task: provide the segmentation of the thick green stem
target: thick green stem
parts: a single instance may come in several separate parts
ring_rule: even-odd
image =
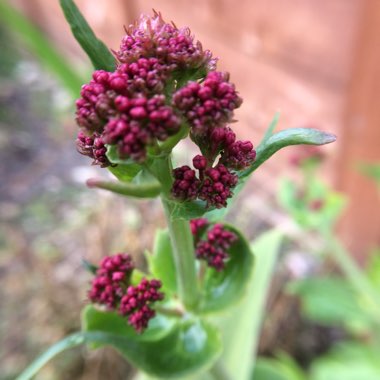
[[[172,218],[171,215],[171,207],[168,201],[164,198],[162,198],[170,235],[176,269],[176,277],[179,297],[187,310],[194,310],[198,302],[198,295],[197,280],[195,266],[195,259],[193,239],[188,221],[184,219]]]
[[[198,290],[195,263],[194,243],[190,228],[189,221],[181,218],[176,218],[172,217],[172,210],[176,203],[169,200],[173,180],[171,174],[172,169],[170,155],[158,157],[150,168],[151,171],[161,183],[162,188],[161,197],[165,212],[169,231],[176,270],[176,276],[179,298],[187,310],[191,311],[195,309],[198,301]]]

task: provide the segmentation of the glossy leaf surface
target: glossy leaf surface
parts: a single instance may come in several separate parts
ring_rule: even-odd
[[[184,320],[178,320],[172,329],[160,339],[145,341],[142,335],[132,336],[126,325],[119,322],[115,323],[113,315],[110,321],[104,321],[104,315],[100,316],[86,310],[83,318],[85,332],[101,332],[110,335],[110,340],[91,341],[99,346],[110,345],[120,352],[135,366],[141,370],[153,376],[164,379],[175,378],[196,373],[210,367],[218,357],[221,351],[221,342],[218,331],[213,327],[205,322],[195,318]],[[101,322],[96,318],[101,317]]]

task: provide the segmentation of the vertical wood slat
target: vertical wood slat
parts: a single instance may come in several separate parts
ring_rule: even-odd
[[[372,248],[380,245],[380,197],[374,183],[359,172],[358,167],[359,162],[375,162],[380,163],[380,2],[376,0],[364,0],[363,4],[362,25],[355,54],[355,63],[353,68],[344,117],[341,140],[341,148],[337,171],[337,187],[348,196],[349,204],[339,229],[341,235],[349,248],[358,260],[363,262]]]

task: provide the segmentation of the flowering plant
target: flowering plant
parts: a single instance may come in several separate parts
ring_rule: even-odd
[[[157,378],[181,378],[192,375],[197,379],[213,375],[217,379],[233,377],[244,380],[249,376],[241,371],[238,375],[221,357],[223,345],[226,352],[234,339],[234,331],[224,331],[226,325],[236,318],[237,301],[250,302],[245,296],[252,279],[254,257],[251,247],[236,228],[223,222],[224,214],[251,174],[278,150],[286,146],[299,144],[320,145],[333,142],[336,136],[316,130],[298,128],[274,133],[277,116],[255,150],[251,141],[239,141],[231,127],[235,111],[243,102],[227,74],[216,70],[217,60],[194,39],[188,28],[179,28],[165,21],[157,11],[151,16],[142,16],[138,22],[128,28],[118,51],[110,52],[95,36],[72,0],[61,0],[61,6],[76,38],[89,56],[96,70],[88,84],[83,85],[77,104],[76,118],[79,129],[76,145],[79,152],[91,158],[93,164],[109,170],[115,177],[114,181],[92,179],[88,181],[89,187],[101,188],[125,196],[140,198],[161,198],[169,229],[157,231],[152,251],[147,253],[148,271],[144,272],[136,268],[129,253],[107,254],[100,264],[85,263],[94,276],[88,294],[89,305],[82,312],[82,330],[60,342],[34,363],[19,378],[28,380],[50,357],[64,349],[86,342],[94,348],[105,345],[113,346],[141,371]],[[200,149],[191,164],[173,167],[172,150],[179,142],[188,137]],[[250,355],[240,367],[249,368]]]

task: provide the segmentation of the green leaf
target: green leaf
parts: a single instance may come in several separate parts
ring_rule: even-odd
[[[275,153],[279,150],[287,146],[304,144],[309,145],[322,145],[334,142],[336,139],[335,135],[310,128],[294,128],[292,129],[284,130],[274,134],[270,137],[260,143],[256,150],[256,159],[249,169],[244,170],[239,173],[239,178],[244,178],[250,175],[254,171]]]
[[[174,318],[169,318],[159,314],[151,320],[148,327],[143,334],[139,335],[135,331],[127,322],[127,318],[119,315],[118,313],[109,311],[102,311],[89,304],[82,311],[82,325],[84,331],[102,331],[107,325],[107,333],[118,335],[123,337],[140,341],[156,341],[161,339],[170,333],[174,327],[176,322]]]
[[[345,325],[346,327],[353,326],[357,324],[369,324],[370,320],[363,312],[359,303],[357,295],[353,290],[348,281],[335,276],[330,277],[310,278],[294,282],[288,287],[288,291],[299,296],[301,300],[302,309],[307,318],[319,323],[326,325]]]
[[[252,375],[251,380],[294,380],[290,378],[283,373],[282,369],[278,366],[276,361],[272,359],[258,358],[254,371]]]
[[[142,170],[142,166],[136,163],[133,163],[129,164],[119,164],[115,166],[111,166],[107,169],[118,179],[123,182],[131,182],[134,177]]]
[[[132,337],[127,331],[126,326],[104,321],[100,323],[87,320],[86,314],[84,314],[84,330],[90,332],[102,332],[107,333],[111,338],[107,340],[91,341],[100,346],[107,345],[111,345],[123,355],[135,366],[139,369],[153,376],[165,379],[173,378],[177,378],[199,372],[208,368],[213,364],[220,354],[221,350],[221,341],[217,330],[206,322],[196,319],[179,320],[168,334],[157,340],[143,341],[142,339],[143,335]]]
[[[171,243],[168,230],[159,230],[158,229],[156,233],[153,251],[153,255],[148,254],[148,258],[149,266],[151,272],[153,276],[161,280],[163,285],[162,289],[164,292],[175,293],[177,292],[176,275],[176,271],[173,256]]]
[[[129,182],[104,181],[100,179],[93,178],[86,181],[87,186],[91,188],[98,188],[110,191],[121,195],[139,198],[153,198],[159,195],[161,191],[161,187],[157,182],[142,184],[140,185]]]
[[[102,69],[108,71],[114,71],[116,66],[115,59],[104,43],[97,38],[85,19],[75,4],[73,0],[60,0],[61,7],[64,13],[66,19],[70,25],[73,35],[86,53],[90,59],[95,69]]]
[[[379,347],[372,346],[372,345],[353,342],[349,342],[336,345],[331,351],[322,357],[317,359],[312,363],[310,380],[356,380],[360,379],[367,380],[378,380],[380,377],[380,362],[379,364],[380,351]]]
[[[255,254],[255,263],[254,270],[249,279],[248,290],[242,302],[235,307],[230,313],[225,315],[218,323],[223,335],[224,349],[223,354],[221,359],[230,375],[234,379],[248,379],[251,373],[260,335],[262,322],[265,311],[265,305],[272,275],[276,262],[282,238],[282,234],[278,231],[272,230],[260,236],[250,247]]]
[[[223,271],[218,272],[212,268],[207,269],[201,286],[203,293],[199,306],[199,310],[203,313],[215,312],[224,310],[239,301],[244,295],[247,288],[250,277],[253,270],[254,257],[246,240],[238,230],[229,225],[224,225],[226,229],[237,235],[237,239],[232,245],[228,251],[230,257]]]
[[[74,70],[66,59],[45,36],[42,31],[31,22],[20,12],[10,5],[5,1],[0,1],[0,21],[17,34],[20,39],[37,59],[60,80],[73,97],[78,97],[81,86],[85,80]]]
[[[172,209],[171,218],[182,218],[188,220],[201,217],[209,210],[211,211],[211,209],[206,209],[206,202],[199,200],[193,201],[187,201],[183,202],[173,201],[169,201],[172,205]]]
[[[306,375],[294,359],[287,355],[283,353],[277,358],[273,359],[262,358],[258,358],[256,365],[251,378],[253,380],[306,380]]]

